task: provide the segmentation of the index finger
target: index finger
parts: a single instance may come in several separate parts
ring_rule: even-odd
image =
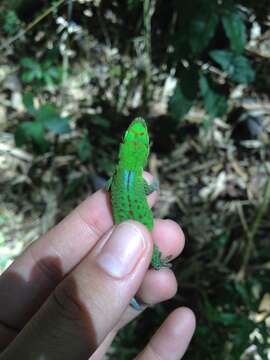
[[[6,271],[0,278],[0,322],[12,329],[20,329],[31,317],[37,310],[60,281],[68,273],[79,263],[94,246],[102,234],[106,232],[113,224],[109,195],[104,190],[99,190],[87,199],[81,204],[56,226],[29,247]],[[157,194],[151,194],[148,201],[153,205]]]

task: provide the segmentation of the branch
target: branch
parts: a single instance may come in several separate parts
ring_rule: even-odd
[[[237,275],[237,279],[241,281],[245,278],[246,268],[249,262],[251,256],[251,252],[254,246],[254,240],[256,235],[262,219],[267,209],[269,201],[270,201],[270,178],[269,176],[268,181],[265,190],[262,203],[261,204],[258,210],[257,214],[251,227],[250,231],[246,232],[247,240],[246,248],[245,251],[241,267]]]
[[[64,3],[65,0],[60,0],[54,4],[50,7],[43,13],[31,22],[26,28],[19,31],[19,33],[14,36],[10,38],[0,46],[0,51],[1,51],[7,48],[12,44],[19,39],[29,31],[36,25],[46,17],[57,8]]]

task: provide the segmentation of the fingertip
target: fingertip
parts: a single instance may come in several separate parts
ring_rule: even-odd
[[[185,245],[185,235],[182,229],[178,223],[177,222],[170,219],[164,219],[164,226],[168,227],[167,228],[168,233],[171,238],[173,238],[178,248],[177,249],[177,256],[181,253]]]
[[[194,314],[190,309],[183,307],[174,310],[167,318],[161,326],[154,335],[141,354],[136,359],[154,358],[167,359],[169,360],[182,359],[183,356],[190,342],[194,332],[196,322]]]
[[[154,191],[149,195],[147,196],[147,200],[150,207],[154,207],[153,206],[157,200],[158,196],[158,191]],[[143,171],[143,176],[144,178],[147,182],[149,184],[153,183],[153,182],[155,178],[149,172]]]
[[[168,219],[156,219],[155,222],[153,232],[153,237],[157,244],[160,250],[164,256],[172,256],[172,258],[176,258],[182,251],[184,247],[185,243],[185,237],[183,232],[181,228],[175,221]]]
[[[171,347],[171,353],[179,354],[177,358],[182,358],[193,336],[195,330],[196,324],[196,319],[194,314],[192,310],[186,307],[181,307],[174,310],[168,317],[165,321],[161,328],[163,333],[166,333],[168,341],[166,346]]]
[[[151,305],[159,303],[165,301],[174,297],[177,291],[177,282],[174,273],[169,269],[164,268],[157,272],[156,270],[150,269],[147,273],[144,279],[140,289],[137,295],[145,303]]]
[[[177,281],[175,275],[172,270],[165,268],[158,272],[160,273],[159,277],[159,285],[162,289],[161,294],[163,294],[163,299],[159,300],[164,301],[170,299],[176,295],[178,287]]]
[[[143,176],[149,185],[150,184],[154,181],[154,176],[150,173],[146,171],[143,171]]]
[[[180,250],[181,250],[181,252],[185,245],[185,235],[181,227],[177,222],[170,219],[164,219],[164,220],[169,228],[170,227],[171,230],[169,231],[176,233],[179,238],[181,242],[181,246],[182,246]]]
[[[124,278],[136,269],[141,261],[149,263],[152,251],[151,243],[152,243],[150,234],[146,227],[141,224],[131,220],[127,220],[115,226],[109,237],[105,238],[107,239],[104,245],[98,253],[96,259],[96,263],[104,270],[106,274],[116,278]]]
[[[175,309],[169,316],[168,320],[172,322],[171,325],[177,335],[182,333],[184,329],[189,332],[190,336],[192,336],[195,330],[196,326],[196,318],[194,313],[190,308],[186,307],[182,307]]]

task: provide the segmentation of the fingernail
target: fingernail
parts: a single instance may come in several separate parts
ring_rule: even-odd
[[[124,277],[130,273],[135,267],[138,261],[142,255],[146,246],[144,237],[139,228],[134,224],[129,222],[125,222],[117,226],[104,246],[101,251],[97,258],[98,264],[110,275],[114,277],[120,278]]]

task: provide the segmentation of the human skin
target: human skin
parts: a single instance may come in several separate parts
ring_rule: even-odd
[[[128,221],[116,226],[113,225],[109,196],[106,192],[100,190],[88,198],[56,226],[26,249],[0,277],[0,338],[1,360],[27,359],[54,360],[63,359],[67,360],[102,359],[118,330],[141,313],[129,306],[130,299],[135,295],[142,303],[153,305],[173,297],[177,289],[177,282],[171,269],[154,270],[149,268],[154,240],[165,256],[178,257],[184,246],[184,234],[174,221],[157,219],[151,234],[143,225],[134,221]],[[181,307],[174,310],[163,323],[143,350],[137,355],[136,360],[164,359],[168,360],[181,359],[192,337],[195,327],[195,317],[190,309]],[[158,196],[156,192],[147,198],[152,207]],[[146,174],[148,180],[152,177]]]

